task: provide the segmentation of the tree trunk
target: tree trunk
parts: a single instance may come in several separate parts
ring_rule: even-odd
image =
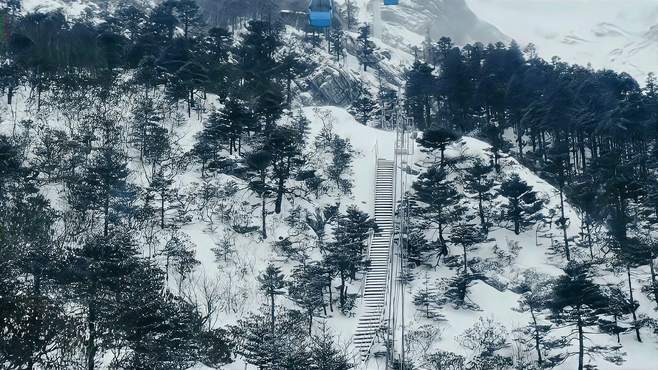
[[[275,308],[274,293],[272,293],[271,295],[270,293],[271,309],[271,331],[273,335],[275,331]]]
[[[161,229],[164,229],[165,227],[165,194],[164,187],[160,194],[161,198],[161,208],[160,212],[161,224]]]
[[[565,254],[567,261],[570,261],[571,259],[570,251],[568,242],[567,229],[564,207],[563,185],[561,183],[559,187],[560,203],[561,219],[563,235],[564,242]]]
[[[261,204],[262,204],[261,214],[262,218],[262,235],[263,239],[267,239],[266,224],[266,198],[264,192],[261,196],[262,200]]]
[[[639,329],[637,322],[637,318],[634,299],[632,285],[630,265],[627,265],[627,273],[629,288],[630,306],[633,319],[633,324],[638,342],[642,342]]]
[[[340,295],[339,295],[341,311],[342,309],[344,312],[345,297],[345,276],[343,272],[341,270],[340,277],[341,281],[340,290]]]
[[[487,232],[488,228],[486,224],[486,222],[483,204],[483,197],[481,193],[479,193],[478,196],[478,211],[483,232]]]
[[[532,307],[530,307],[530,311],[533,322],[535,342],[535,346],[538,357],[538,363],[542,368],[543,360],[541,350],[540,334],[539,333],[537,321]]]
[[[467,253],[467,249],[465,244],[463,244],[463,251],[464,275],[468,275],[468,266]]]
[[[107,237],[109,232],[109,196],[106,196],[104,202],[103,208],[104,216],[104,236]]]
[[[591,228],[589,220],[586,220],[585,223],[585,228],[587,236],[588,246],[589,247],[590,255],[591,260],[594,260],[593,247],[593,242],[591,236]],[[588,217],[587,214],[586,217]]]
[[[278,182],[277,191],[277,195],[275,203],[275,211],[276,215],[281,213],[282,202],[285,185],[285,179],[282,177],[280,177]]]
[[[584,366],[584,338],[583,325],[582,320],[580,316],[578,316],[577,326],[578,332],[578,341],[579,345],[578,360],[578,370],[583,370]]]
[[[94,370],[95,364],[95,357],[97,349],[95,342],[96,337],[95,324],[95,310],[92,302],[88,306],[89,312],[87,321],[88,321],[89,338],[88,339],[86,349],[86,370]]]
[[[330,312],[333,312],[333,294],[332,290],[333,290],[332,278],[331,273],[328,273],[328,280],[329,300],[329,304]]]
[[[652,289],[655,301],[658,308],[658,283],[656,280],[656,274],[654,266],[654,259],[652,258],[649,262],[651,277]]]

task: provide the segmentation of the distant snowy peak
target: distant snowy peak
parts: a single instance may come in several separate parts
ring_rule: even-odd
[[[651,26],[649,30],[643,35],[645,39],[651,41],[658,42],[658,24]]]
[[[467,4],[479,18],[494,25],[522,45],[532,43],[536,45],[539,55],[547,59],[557,55],[566,62],[584,65],[590,64],[597,69],[606,68],[629,73],[640,81],[644,81],[648,72],[658,70],[658,1],[653,0],[470,0],[465,0]]]
[[[624,30],[620,27],[614,24],[606,22],[602,22],[597,24],[597,25],[593,27],[592,32],[596,37],[628,37],[628,32]]]
[[[431,40],[435,41],[444,36],[449,37],[456,43],[461,45],[474,42],[493,43],[500,41],[508,42],[512,39],[504,34],[496,27],[478,18],[468,6],[465,0],[401,0],[398,6],[383,6],[381,0],[373,0],[367,5],[371,7],[376,6],[380,9],[370,9],[374,12],[381,11],[382,41],[397,46],[404,46],[417,45],[429,37]]]
[[[573,34],[569,34],[571,35],[567,35],[562,39],[562,43],[569,45],[576,45],[586,43],[590,41]]]

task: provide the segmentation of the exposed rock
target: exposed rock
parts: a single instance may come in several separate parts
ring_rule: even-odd
[[[330,65],[324,65],[299,84],[299,88],[303,91],[307,91],[312,95],[313,99],[316,103],[328,104],[342,106],[348,105],[357,97],[358,89],[360,83],[358,77],[344,70],[336,68]]]

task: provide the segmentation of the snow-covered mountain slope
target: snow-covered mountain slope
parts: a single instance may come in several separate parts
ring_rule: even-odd
[[[449,304],[443,307],[444,322],[425,318],[423,312],[413,302],[413,296],[421,289],[427,276],[431,284],[441,285],[444,281],[462,272],[457,268],[450,268],[440,263],[437,269],[425,266],[410,270],[414,280],[410,282],[404,296],[407,311],[405,323],[408,335],[420,335],[430,328],[438,333],[431,343],[430,351],[451,351],[469,358],[470,352],[460,344],[460,335],[472,326],[481,318],[497,321],[504,326],[512,346],[508,349],[511,356],[514,350],[514,330],[526,326],[531,319],[529,313],[518,312],[520,295],[512,291],[525,272],[532,271],[551,277],[562,275],[566,260],[560,256],[556,256],[552,248],[553,243],[561,240],[561,229],[555,224],[542,224],[518,235],[508,229],[497,227],[491,230],[490,241],[479,246],[472,256],[487,278],[487,282],[479,281],[470,289],[470,299],[480,310],[455,309]],[[334,132],[349,139],[360,153],[355,160],[353,175],[355,185],[353,202],[368,210],[372,210],[375,174],[374,170],[375,148],[379,157],[392,159],[395,133],[362,126],[344,109],[333,107],[308,107],[303,110],[312,123],[312,133],[317,135],[325,122],[333,122]],[[622,335],[623,351],[627,353],[627,361],[620,367],[602,360],[592,360],[601,369],[619,369],[654,370],[653,364],[658,363],[658,343],[650,328],[643,328],[644,343],[638,343],[631,332]],[[516,173],[546,200],[545,214],[557,209],[559,203],[558,190],[511,157],[504,160],[501,177]],[[452,157],[460,155],[487,159],[489,145],[475,138],[465,137],[447,151],[447,156]],[[357,319],[336,315],[328,320],[342,338],[351,338]],[[566,216],[569,220],[568,234],[572,237],[579,234],[580,226],[578,212],[567,203],[565,207]],[[600,271],[596,280],[601,284],[624,284],[625,274]],[[639,314],[649,317],[658,318],[654,310],[655,304],[638,292],[636,298],[640,304]],[[426,170],[429,160],[425,154],[416,149],[412,160],[414,173]],[[649,268],[636,269],[631,277],[637,290],[649,277]],[[591,339],[595,345],[616,345],[616,339],[606,334],[594,334]],[[383,369],[383,359],[374,358],[359,369]],[[587,259],[587,251],[572,246],[574,257],[583,260]],[[410,341],[411,358],[419,359],[423,352]],[[561,365],[556,369],[571,369],[576,367],[575,358]],[[492,205],[493,210],[499,209],[503,199],[495,199]],[[562,329],[550,334],[556,337],[569,334]],[[358,280],[351,289],[360,289]],[[470,207],[477,207],[471,200]],[[451,254],[459,254],[455,249]]]
[[[471,11],[464,0],[401,0],[398,6],[384,6],[382,0],[354,0],[359,9],[359,17],[361,22],[368,22],[374,25],[376,35],[387,44],[408,50],[408,46],[418,46],[428,38],[435,41],[444,36],[452,38],[456,43],[461,44],[478,41],[487,42],[506,41],[510,39],[494,26],[482,20]],[[346,0],[338,0],[340,4]]]
[[[477,16],[491,23],[516,40],[522,45],[532,42],[537,46],[540,56],[549,59],[553,56],[558,56],[567,62],[585,65],[590,64],[596,68],[608,68],[629,73],[642,82],[647,73],[658,71],[658,2],[651,0],[630,0],[626,1],[604,0],[467,0],[468,4]]]

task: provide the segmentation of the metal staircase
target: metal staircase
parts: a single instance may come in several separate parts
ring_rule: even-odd
[[[394,186],[395,170],[393,161],[379,159],[377,162],[375,192],[375,218],[380,231],[374,235],[368,253],[369,258],[371,263],[366,273],[359,319],[353,341],[361,354],[362,360],[366,360],[373,345],[378,331],[382,326],[388,285],[391,278],[390,263],[392,252],[392,239],[394,224]]]

